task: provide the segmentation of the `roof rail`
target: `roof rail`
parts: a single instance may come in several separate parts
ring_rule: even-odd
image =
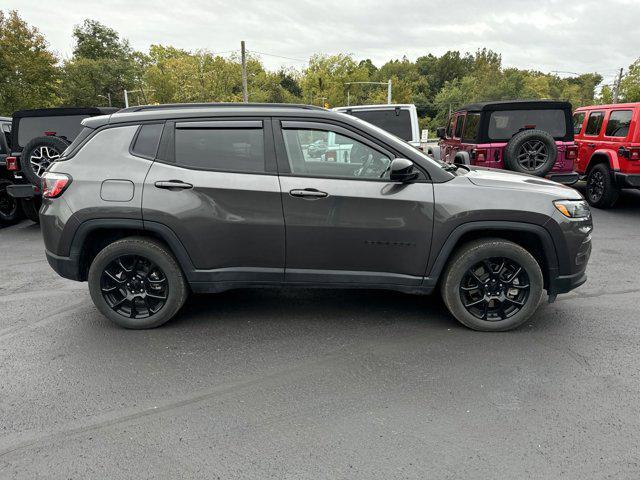
[[[211,108],[220,107],[231,107],[240,108],[245,107],[280,108],[295,108],[311,110],[326,110],[323,108],[318,106],[299,104],[273,103],[251,103],[229,102],[222,102],[218,103],[180,103],[153,105],[144,105],[125,108],[118,111],[118,113],[137,112],[152,110],[174,109],[183,108],[200,108],[207,107]]]

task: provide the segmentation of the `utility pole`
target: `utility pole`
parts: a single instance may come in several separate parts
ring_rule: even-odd
[[[248,103],[248,95],[247,76],[246,59],[245,42],[244,39],[241,43],[241,51],[242,73],[243,99],[243,103]]]
[[[390,78],[388,81],[388,82],[387,103],[390,104],[392,103],[392,83]]]
[[[129,106],[128,96],[128,92],[125,88],[124,92],[125,108],[128,108]]]
[[[615,84],[614,87],[613,96],[613,100],[612,100],[614,104],[618,103],[619,94],[623,71],[623,68],[620,68],[619,74]]]

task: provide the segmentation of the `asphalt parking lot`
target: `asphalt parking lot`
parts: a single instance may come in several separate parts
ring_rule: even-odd
[[[640,463],[640,192],[626,192],[615,210],[594,212],[594,247],[587,284],[550,305],[544,304],[529,324],[514,332],[491,334],[474,332],[456,324],[436,297],[417,297],[387,292],[315,290],[245,290],[192,298],[173,322],[153,331],[128,331],[115,327],[95,310],[85,284],[60,279],[46,264],[39,227],[27,221],[0,232],[0,479],[171,478],[381,478],[495,478],[638,478]]]

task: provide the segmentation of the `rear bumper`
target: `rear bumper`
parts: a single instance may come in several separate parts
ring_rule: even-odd
[[[46,250],[46,257],[49,264],[59,275],[65,278],[78,281],[81,281],[80,277],[79,260],[75,255],[68,257],[58,256]]]
[[[579,180],[580,176],[577,172],[565,172],[561,173],[550,173],[546,175],[546,178],[555,182],[567,185],[573,185]]]
[[[617,185],[624,188],[640,188],[640,174],[627,174],[619,172],[614,172],[614,179]]]
[[[15,198],[31,198],[35,197],[37,193],[36,193],[38,189],[34,186],[30,184],[15,184],[7,187],[7,193],[11,196]]]

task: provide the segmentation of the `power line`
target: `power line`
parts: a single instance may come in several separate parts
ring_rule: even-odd
[[[252,50],[249,52],[253,53],[279,58],[297,61],[298,62],[303,62],[307,64],[308,60],[279,55],[262,52]]]

